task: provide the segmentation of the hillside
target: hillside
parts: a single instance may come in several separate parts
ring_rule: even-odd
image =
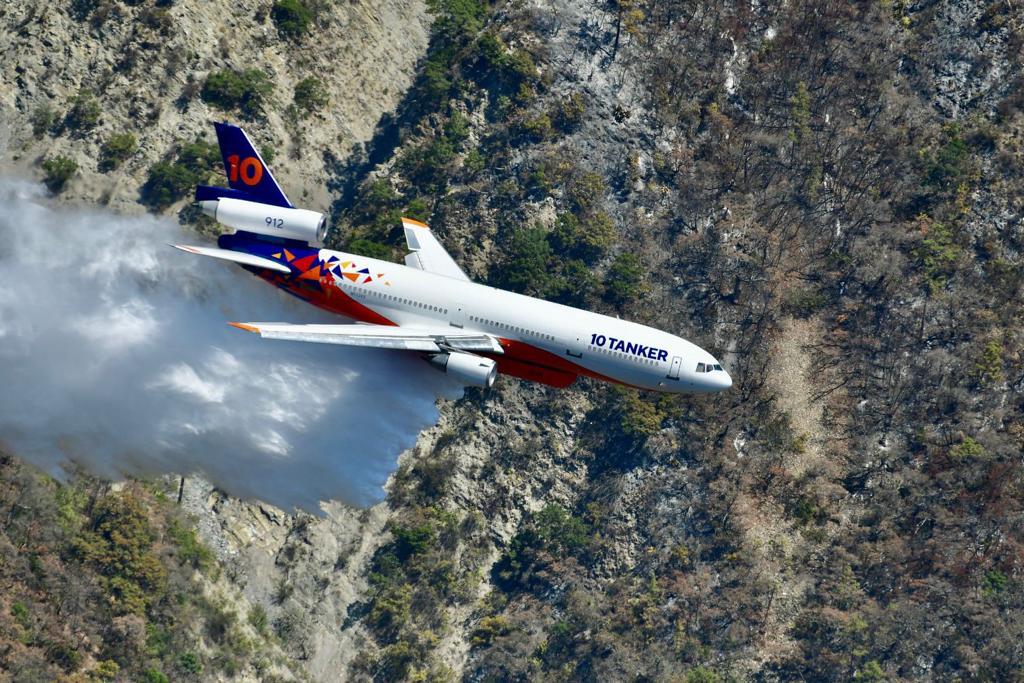
[[[709,397],[661,397],[583,381],[562,392],[502,378],[494,389],[442,403],[440,419],[401,460],[386,501],[363,512],[328,503],[321,518],[231,498],[197,477],[184,480],[181,502],[215,559],[238,613],[263,610],[270,651],[284,653],[280,673],[317,680],[1009,680],[1022,671],[1022,452],[1024,441],[1021,303],[1024,194],[1024,20],[1013,2],[602,2],[494,3],[439,0],[415,11],[317,2],[306,33],[284,30],[269,1],[233,9],[188,1],[129,4],[111,0],[1,9],[3,168],[43,177],[42,159],[65,155],[79,164],[60,196],[195,218],[151,173],[160,159],[196,175],[211,172],[191,143],[214,117],[240,117],[270,147],[285,182],[333,213],[332,245],[397,260],[404,246],[395,219],[404,213],[428,221],[474,279],[673,330],[717,354],[736,380],[732,391]],[[211,90],[209,75],[222,68],[262,68],[283,99],[231,100]],[[105,140],[132,130],[139,149],[112,171],[100,171]],[[328,100],[303,115],[295,108],[294,84],[321,73]],[[218,665],[210,654],[204,676],[250,676],[256,664]],[[80,97],[90,89],[102,113],[93,127]],[[223,35],[242,33],[260,50],[237,51]],[[151,56],[114,69],[134,45]],[[32,125],[43,105],[56,110],[48,126]],[[36,648],[53,667],[61,651]],[[93,32],[78,42],[69,26]],[[42,528],[61,528],[39,512]]]

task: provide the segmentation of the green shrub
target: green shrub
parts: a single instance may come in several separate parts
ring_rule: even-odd
[[[33,135],[39,138],[52,129],[57,119],[56,113],[50,105],[46,104],[40,104],[33,112],[30,117],[30,121],[32,125]]]
[[[529,521],[510,543],[504,555],[494,567],[494,573],[498,583],[507,589],[532,582],[536,574],[537,568],[565,555],[577,552],[588,545],[591,531],[586,522],[570,514],[559,505],[551,504],[531,516]]]
[[[1004,591],[1008,582],[1008,577],[999,570],[991,570],[985,574],[982,584],[982,590],[985,595],[990,597],[995,595]]]
[[[266,635],[268,624],[268,616],[265,610],[262,606],[257,604],[252,606],[248,614],[248,621],[255,630],[262,635]]]
[[[113,135],[101,146],[101,167],[105,170],[111,170],[116,168],[137,151],[137,141],[135,136],[131,133],[122,133]]]
[[[387,180],[381,179],[377,179],[368,186],[361,197],[361,203],[372,208],[375,213],[383,208],[387,208],[400,197]]]
[[[98,662],[95,667],[91,672],[91,677],[100,681],[111,681],[115,680],[120,672],[120,667],[117,662],[111,659],[107,659]]]
[[[792,512],[798,523],[802,525],[807,525],[817,518],[821,516],[822,512],[815,504],[814,500],[807,496],[800,496],[793,507]]]
[[[19,601],[13,603],[10,610],[10,614],[23,629],[28,630],[31,625],[31,619],[29,610],[25,603]]]
[[[539,198],[550,196],[554,188],[554,183],[549,175],[549,168],[548,164],[542,161],[530,170],[527,180],[526,186],[531,194]]]
[[[469,176],[474,176],[485,168],[486,164],[486,160],[483,154],[477,149],[471,149],[465,156],[463,160],[463,168]]]
[[[411,556],[423,554],[434,544],[435,538],[433,527],[429,522],[412,527],[406,527],[399,525],[392,525],[391,530],[394,537],[396,555],[400,561],[405,561]]]
[[[527,86],[528,90],[532,91],[532,83],[537,80],[538,70],[530,54],[524,50],[510,50],[498,36],[489,32],[481,36],[476,44],[480,55],[490,68],[490,71],[502,79],[510,90],[515,89],[519,90],[519,100],[532,99],[522,87]]]
[[[793,289],[787,294],[782,308],[788,313],[796,317],[806,318],[812,315],[827,305],[828,301],[824,293],[813,289]]]
[[[271,15],[280,35],[285,38],[297,39],[306,34],[314,18],[314,12],[300,0],[277,0],[272,7]]]
[[[197,140],[183,146],[177,156],[177,162],[183,166],[197,177],[197,182],[206,182],[211,174],[221,166],[222,162],[221,154],[218,146],[201,140]]]
[[[145,652],[147,656],[159,659],[162,659],[170,653],[172,636],[171,632],[166,628],[152,622],[148,622],[145,626],[146,637],[145,646]]]
[[[84,131],[95,127],[99,123],[102,111],[99,104],[91,90],[82,89],[69,102],[70,108],[65,118],[65,123],[68,128],[77,131]]]
[[[147,181],[143,188],[143,196],[147,204],[155,208],[165,208],[182,197],[195,186],[195,177],[188,169],[181,165],[163,161],[155,164],[150,168]]]
[[[962,249],[955,243],[953,232],[947,225],[933,221],[928,216],[921,216],[918,220],[919,227],[924,236],[917,250],[917,257],[924,272],[925,280],[930,293],[934,294],[944,288],[950,275],[954,272],[955,266],[962,253]]]
[[[567,189],[567,198],[575,211],[585,214],[595,208],[607,192],[607,188],[601,175],[593,172],[588,172],[579,175],[572,180]]]
[[[531,56],[526,50],[514,50],[508,57],[506,63],[506,68],[508,72],[523,82],[529,82],[537,80],[538,76],[538,69]]]
[[[853,680],[859,683],[866,682],[878,683],[886,680],[886,675],[880,664],[877,660],[870,660],[854,674]]]
[[[276,157],[276,148],[269,146],[265,147],[263,146],[259,146],[258,150],[262,158],[266,165],[270,165]]]
[[[579,93],[574,93],[559,100],[557,104],[552,118],[558,129],[564,132],[571,132],[577,129],[581,123],[586,110],[586,102],[583,96]]]
[[[563,213],[558,216],[550,236],[550,240],[557,255],[580,259],[587,263],[592,263],[603,256],[614,242],[616,234],[611,218],[603,212],[595,212],[582,222],[572,213]]]
[[[197,184],[208,182],[215,169],[222,163],[218,147],[202,140],[198,140],[181,147],[174,162],[164,161],[158,162],[149,169],[148,178],[142,189],[143,200],[153,208],[162,209],[190,194]]]
[[[452,65],[452,60],[456,57],[453,49],[441,49],[429,54],[423,70],[423,88],[428,99],[435,102],[440,102],[451,89],[452,83],[450,76]]]
[[[498,637],[506,635],[511,632],[512,627],[508,620],[500,616],[487,616],[482,619],[477,627],[473,631],[471,635],[471,645],[475,647],[488,646]]]
[[[298,82],[295,87],[293,99],[297,108],[308,115],[325,107],[329,102],[329,94],[323,81],[314,76],[309,76]]]
[[[440,137],[428,143],[411,148],[404,152],[398,160],[397,165],[403,176],[419,190],[424,194],[439,194],[447,184],[450,173],[449,166],[455,156],[455,144],[446,137]]]
[[[445,125],[444,134],[447,139],[456,145],[468,139],[470,131],[469,119],[459,111],[454,111],[449,118]]]
[[[958,444],[952,447],[949,452],[950,457],[958,461],[970,459],[981,459],[987,456],[987,450],[978,442],[974,438],[967,436]]]
[[[391,681],[405,680],[410,677],[411,670],[414,664],[422,660],[422,655],[416,651],[412,645],[404,640],[400,640],[383,648],[377,660],[376,672],[379,676],[380,680]],[[422,678],[413,678],[413,680],[426,680]]]
[[[976,363],[975,370],[980,381],[984,383],[997,383],[1003,381],[1004,377],[1003,370],[1003,356],[1004,350],[1002,344],[995,340],[990,340],[985,346],[978,362]]]
[[[617,257],[608,272],[605,282],[605,298],[615,305],[620,307],[633,300],[646,290],[643,280],[643,269],[641,261],[634,253],[623,253]]]
[[[63,190],[66,184],[76,173],[78,169],[78,163],[68,157],[58,156],[46,160],[41,164],[45,174],[44,181],[51,191],[56,192]]]
[[[562,507],[556,504],[550,504],[534,515],[531,520],[536,530],[537,539],[549,550],[571,552],[582,548],[589,541],[589,529],[584,521],[577,517],[571,515]]]
[[[505,45],[501,39],[494,33],[488,31],[479,37],[477,41],[477,49],[481,57],[485,60],[490,68],[496,70],[504,67],[507,57],[507,50]]]
[[[178,556],[180,561],[202,571],[206,571],[212,566],[214,559],[213,553],[201,543],[195,529],[183,525],[177,520],[172,520],[167,530],[168,535],[178,548]]]
[[[351,241],[346,250],[351,253],[381,260],[389,260],[392,256],[392,249],[390,246],[364,238],[359,238]]]
[[[665,416],[654,403],[643,400],[636,391],[628,389],[615,389],[618,396],[619,425],[623,433],[630,437],[646,438],[660,431]]]
[[[57,513],[58,523],[65,532],[74,533],[78,531],[81,525],[83,517],[83,512],[88,501],[88,496],[82,489],[71,484],[57,486],[55,494],[55,499],[57,506]]]
[[[430,207],[425,199],[418,197],[408,203],[403,211],[403,215],[423,222],[427,222],[431,213]]]
[[[201,96],[204,101],[225,110],[236,110],[252,118],[263,116],[265,102],[273,92],[273,84],[266,73],[257,69],[249,69],[241,72],[225,69],[210,74],[203,86]]]
[[[942,140],[937,150],[927,151],[921,155],[925,163],[925,184],[935,189],[946,190],[958,187],[962,183],[974,176],[976,167],[969,144],[962,136],[960,126],[951,123],[943,129]]]
[[[570,260],[563,263],[558,276],[549,288],[549,294],[558,301],[569,305],[582,306],[595,296],[600,288],[600,283],[584,262],[579,260]]]
[[[385,638],[394,639],[409,620],[412,602],[412,587],[406,583],[396,586],[389,586],[373,600],[373,605],[367,617],[368,624]]]
[[[542,141],[550,137],[553,133],[553,129],[550,117],[545,113],[541,113],[534,116],[530,116],[521,120],[518,127],[521,134],[527,138],[534,141]]]
[[[186,674],[199,675],[203,670],[203,666],[198,656],[192,652],[187,652],[180,655],[177,660],[177,668]]]
[[[163,673],[157,669],[153,668],[145,669],[143,676],[145,683],[169,683],[168,677]]]
[[[811,130],[809,125],[811,117],[810,104],[810,95],[806,84],[802,81],[798,83],[796,93],[790,98],[790,112],[793,126],[790,132],[790,139],[795,142],[801,141],[807,139],[810,135]]]
[[[539,295],[549,291],[552,281],[550,265],[552,251],[545,231],[539,228],[530,228],[515,232],[507,251],[508,259],[501,267],[498,276],[499,282],[506,287],[518,292]]]
[[[482,27],[486,12],[486,3],[479,0],[427,0],[428,11],[435,16],[433,29],[446,34],[451,38],[466,34],[472,34],[478,32]]]
[[[712,669],[702,666],[697,666],[688,671],[684,679],[684,683],[719,683],[723,680],[720,675]]]
[[[165,570],[151,550],[155,539],[145,511],[138,499],[129,493],[104,495],[94,506],[90,525],[73,541],[74,552],[82,561],[92,565],[107,579],[107,588],[116,611],[123,613],[142,613],[149,604],[160,599],[166,583]]]

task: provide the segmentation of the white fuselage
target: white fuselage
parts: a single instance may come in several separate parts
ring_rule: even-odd
[[[375,276],[367,284],[333,275],[335,286],[358,303],[399,326],[413,328],[446,326],[488,333],[512,343],[505,352],[515,359],[525,352],[529,361],[565,371],[566,366],[576,368],[578,373],[650,390],[677,393],[700,393],[729,389],[733,380],[711,354],[685,339],[647,326],[393,263],[337,251],[320,250],[320,260],[327,261],[331,256],[367,269]],[[700,373],[697,368],[718,368]]]

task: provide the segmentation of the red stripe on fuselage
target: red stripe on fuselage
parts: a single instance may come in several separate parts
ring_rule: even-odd
[[[267,270],[259,270],[257,275],[274,285],[291,293],[307,302],[324,310],[345,316],[361,322],[392,326],[397,326],[397,324],[355,300],[334,284],[332,276],[328,275],[317,280],[299,279]]]
[[[561,388],[567,387],[580,375],[603,381],[629,386],[633,386],[620,380],[598,373],[555,354],[527,343],[517,340],[501,338],[500,342],[505,352],[504,356],[487,354],[498,362],[500,372],[506,372],[502,368],[502,360],[507,358],[513,362],[507,363],[509,370],[505,373],[511,375]],[[557,373],[550,381],[529,375],[530,367]],[[567,381],[571,375],[572,379]]]

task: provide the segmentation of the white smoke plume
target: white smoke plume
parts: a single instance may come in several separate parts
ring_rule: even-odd
[[[73,462],[105,478],[199,472],[233,495],[263,500],[286,509],[317,510],[321,501],[336,500],[361,507],[378,501],[399,453],[413,444],[419,431],[437,420],[436,397],[460,391],[449,379],[408,353],[265,340],[226,326],[228,320],[339,322],[229,264],[180,252],[166,245],[187,239],[171,221],[150,216],[130,217],[50,206],[40,186],[0,177],[0,414],[0,446],[60,477]]]

